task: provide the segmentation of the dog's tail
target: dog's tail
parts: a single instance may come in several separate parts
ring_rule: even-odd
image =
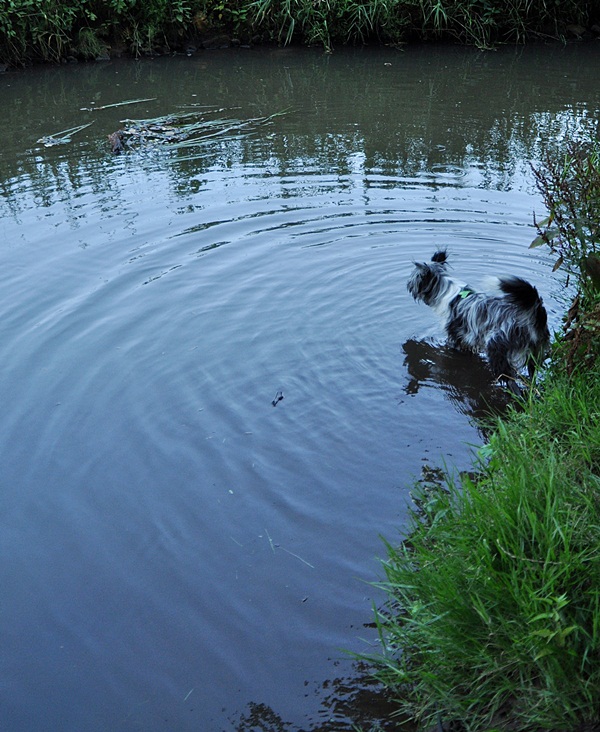
[[[537,328],[541,330],[547,328],[547,314],[543,305],[543,301],[536,288],[524,279],[518,277],[511,276],[499,278],[499,286],[501,290],[505,295],[505,298],[521,309],[531,312],[535,321]]]
[[[499,286],[501,291],[506,295],[506,299],[524,310],[530,310],[541,304],[542,301],[536,288],[524,279],[513,276],[499,278]]]
[[[436,251],[432,257],[431,261],[441,264],[445,264],[447,261],[447,249],[441,249]]]

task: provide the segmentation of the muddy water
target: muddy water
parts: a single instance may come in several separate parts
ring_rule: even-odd
[[[592,127],[598,111],[597,58],[587,47],[504,50],[494,53],[431,47],[364,51],[268,50],[207,53],[193,57],[29,70],[0,76],[3,122],[0,168],[1,529],[0,533],[1,727],[14,732],[129,730],[345,730],[381,715],[357,665],[343,651],[366,652],[377,643],[370,609],[383,595],[368,583],[381,578],[382,534],[393,542],[405,528],[410,485],[425,464],[466,468],[480,436],[471,419],[499,397],[483,361],[447,350],[430,311],[411,302],[404,286],[413,261],[448,246],[456,268],[474,284],[487,275],[513,273],[533,279],[547,302],[553,327],[559,324],[565,295],[543,251],[530,251],[533,211],[544,214],[528,168],[548,143]],[[105,138],[127,118],[155,117],[202,105],[243,121],[287,110],[267,123],[215,138],[191,154],[158,147],[112,156]],[[45,148],[37,139],[90,121],[69,143]],[[154,100],[121,107],[107,106],[142,97]]]

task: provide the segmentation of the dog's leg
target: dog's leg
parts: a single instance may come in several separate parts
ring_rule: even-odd
[[[508,359],[509,343],[505,337],[498,335],[489,341],[486,348],[486,353],[493,373],[495,378],[506,383],[507,387],[515,394],[520,395],[521,392],[517,383],[516,378],[517,374]]]

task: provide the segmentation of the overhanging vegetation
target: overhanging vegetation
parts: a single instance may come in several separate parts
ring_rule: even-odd
[[[17,65],[32,61],[59,61],[78,58],[90,59],[103,58],[114,52],[125,52],[137,55],[187,50],[191,42],[211,44],[220,33],[225,43],[247,44],[253,42],[318,44],[329,50],[336,45],[372,42],[396,44],[411,40],[447,40],[487,48],[499,43],[521,43],[529,39],[574,38],[597,34],[600,23],[600,2],[596,0],[562,0],[558,3],[541,0],[370,0],[1,0],[0,5],[0,62]]]

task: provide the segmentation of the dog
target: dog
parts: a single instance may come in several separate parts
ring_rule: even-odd
[[[513,276],[498,278],[499,294],[489,294],[479,292],[465,283],[452,277],[447,271],[447,250],[437,250],[428,263],[417,263],[407,283],[407,289],[416,301],[421,301],[430,306],[442,318],[449,343],[455,347],[485,353],[495,379],[506,384],[514,393],[521,394],[516,381],[520,370],[526,366],[530,380],[537,366],[544,360],[550,343],[550,335],[547,323],[547,313],[537,289],[524,279]]]

